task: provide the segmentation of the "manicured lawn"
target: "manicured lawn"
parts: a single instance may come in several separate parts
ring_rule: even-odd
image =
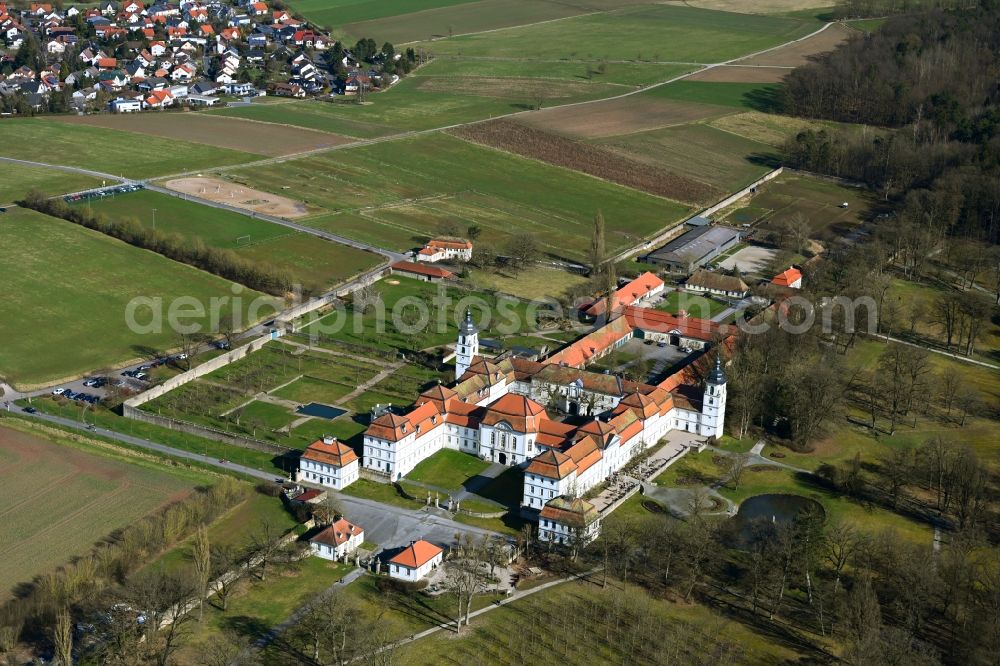
[[[242,418],[248,421],[256,421],[262,426],[274,430],[283,428],[297,417],[284,406],[260,401],[254,401],[242,408]]]
[[[13,419],[4,419],[0,428],[0,501],[4,508],[0,531],[0,600],[6,599],[16,584],[29,581],[89,551],[95,542],[115,530],[130,524],[160,507],[188,496],[196,486],[211,483],[210,475],[188,469],[176,468],[134,455],[126,450],[99,446],[50,428]]]
[[[464,227],[474,223],[483,230],[479,242],[503,246],[512,236],[532,234],[546,253],[582,260],[586,255],[594,213],[602,209],[606,223],[608,251],[619,250],[676,223],[690,209],[682,204],[595,179],[579,173],[475,145],[445,134],[435,134],[347,149],[326,155],[236,172],[237,177],[255,187],[284,194],[339,214],[305,220],[306,224],[384,246],[407,250],[457,222]]]
[[[382,503],[409,509],[415,509],[423,506],[423,502],[406,499],[399,495],[391,484],[382,484],[364,479],[360,479],[343,490],[342,493],[351,496],[374,500]]]
[[[333,404],[352,391],[353,387],[348,385],[335,383],[310,377],[304,377],[272,393],[277,397],[291,400],[301,403],[318,402],[326,404]]]
[[[12,203],[20,199],[30,190],[35,189],[50,195],[79,191],[101,185],[101,181],[92,177],[58,170],[4,163],[0,163],[0,205]],[[4,219],[0,213],[0,220]]]
[[[444,449],[423,460],[408,474],[406,478],[436,486],[441,488],[459,490],[467,480],[479,474],[490,466],[490,463],[468,454],[448,449]]]
[[[675,291],[669,293],[659,305],[655,308],[675,314],[682,310],[686,311],[689,316],[699,318],[708,319],[725,310],[727,306],[711,298],[691,293]]]
[[[819,27],[816,21],[712,11],[676,5],[657,5],[652,7],[632,7],[613,12],[571,18],[567,20],[441,40],[424,45],[432,53],[471,56],[486,56],[515,58],[636,60],[641,61],[680,61],[712,63],[754,52],[803,36]]]
[[[231,282],[65,221],[24,209],[14,209],[3,215],[0,225],[0,263],[5,269],[7,291],[0,305],[0,375],[15,384],[28,385],[52,381],[137,358],[143,358],[178,344],[178,336],[169,325],[171,303],[181,296],[195,298],[203,309],[201,316],[186,317],[180,321],[209,324],[212,298],[222,297],[221,318],[230,319]],[[246,322],[247,309],[256,298],[267,299],[260,293],[243,289],[239,321]],[[142,297],[133,313],[135,322],[145,328],[129,327],[126,317],[129,302]],[[270,308],[260,309],[261,317],[274,313]],[[153,318],[154,310],[160,310],[160,325]]]
[[[166,233],[176,233],[188,239],[198,239],[210,247],[233,250],[257,263],[268,265],[287,272],[295,282],[301,284],[308,290],[321,290],[378,264],[382,259],[371,253],[327,241],[246,215],[218,209],[152,191],[140,191],[79,205],[86,205],[113,218],[134,218],[144,226],[152,226]]]
[[[70,124],[48,119],[34,118],[10,120],[0,123],[0,155],[45,163],[81,167],[131,178],[145,178],[218,166],[231,165],[261,159],[258,155],[169,139],[101,128]]]

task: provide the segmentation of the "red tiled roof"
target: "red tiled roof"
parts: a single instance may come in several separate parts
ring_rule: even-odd
[[[482,424],[493,425],[502,422],[510,424],[513,429],[519,432],[537,432],[541,421],[547,420],[548,416],[543,406],[527,397],[513,393],[508,393],[489,406],[482,420]]]
[[[408,273],[443,279],[450,279],[455,277],[454,273],[444,268],[406,261],[401,261],[390,265],[393,271]]]
[[[664,281],[651,272],[645,272],[616,291],[613,298],[613,309],[616,310],[627,305],[632,305],[643,298],[653,290],[664,286]],[[604,313],[606,306],[606,299],[601,298],[588,307],[585,311],[589,316],[597,316]]]
[[[791,267],[773,278],[771,282],[776,285],[788,287],[802,279],[802,273],[797,268]]]
[[[667,333],[676,331],[683,336],[707,342],[712,341],[714,335],[719,329],[719,324],[703,319],[691,317],[682,317],[658,310],[630,306],[625,308],[623,314],[632,327],[647,331],[653,331]]]
[[[531,460],[525,471],[540,476],[558,480],[564,478],[573,472],[578,467],[568,455],[555,451],[550,450],[542,453]]]
[[[431,248],[450,249],[472,249],[473,246],[471,242],[463,239],[439,238],[433,238],[427,243],[427,247]]]
[[[363,534],[363,529],[349,522],[346,519],[342,518],[332,525],[314,536],[308,541],[313,542],[321,543],[336,547],[345,543],[353,537]]]
[[[402,566],[413,569],[417,569],[430,561],[439,554],[443,552],[443,549],[429,542],[420,539],[409,546],[390,560],[390,562]]]
[[[356,453],[347,445],[334,438],[330,443],[321,439],[316,441],[309,445],[301,457],[306,459],[333,465],[337,467],[343,467],[358,460]]]

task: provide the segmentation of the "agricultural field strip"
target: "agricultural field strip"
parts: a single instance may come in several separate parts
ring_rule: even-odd
[[[477,31],[472,31],[464,33],[457,33],[449,36],[449,38],[486,34],[516,29],[520,28],[531,27],[585,17],[611,13],[616,10],[611,9],[607,10],[599,10],[591,12],[578,14],[539,21],[524,24],[508,26]],[[413,40],[415,41],[404,42],[396,46],[406,46],[414,44],[418,44],[427,40]]]
[[[213,169],[213,171],[221,173],[234,169],[242,169],[283,163],[339,150],[359,147],[434,133],[503,118],[508,118],[533,113],[533,110],[524,110],[494,116],[489,118],[421,130],[413,130],[381,137],[375,137],[323,148],[257,161]],[[546,112],[555,109],[573,107],[626,98],[685,79],[696,73],[717,67],[733,65],[739,61],[764,54],[810,38],[821,33],[836,23],[825,23],[822,27],[806,35],[772,47],[717,63],[706,64],[699,69],[617,95],[598,99],[573,102],[546,107]],[[160,181],[190,175],[201,171],[190,171],[156,178]]]

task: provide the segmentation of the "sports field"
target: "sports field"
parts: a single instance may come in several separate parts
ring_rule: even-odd
[[[23,431],[0,426],[0,582],[0,600],[8,598],[15,586],[53,569],[86,552],[102,537],[133,522],[163,505],[183,498],[206,479],[197,473],[176,471],[138,459],[131,459],[81,444],[58,443],[40,435],[39,430]]]
[[[21,199],[28,190],[35,189],[53,195],[83,190],[96,186],[100,186],[100,180],[88,176],[40,167],[30,167],[18,164],[0,162],[0,206]]]
[[[210,247],[232,250],[257,262],[287,271],[293,280],[308,290],[321,290],[378,264],[382,260],[377,255],[328,241],[245,215],[218,209],[151,191],[139,191],[80,205],[90,205],[95,210],[114,218],[134,218],[144,226],[153,226],[154,208],[156,228],[166,233],[175,233],[192,240],[197,239]]]
[[[586,255],[594,213],[601,209],[606,220],[608,250],[619,250],[678,222],[690,207],[593,178],[576,172],[486,148],[443,134],[433,134],[331,152],[325,155],[235,172],[236,176],[258,188],[276,191],[325,208],[335,214],[306,219],[301,222],[387,247],[409,249],[453,223],[465,227],[474,223],[482,228],[481,242],[502,243],[515,234],[534,234],[547,252],[577,259]]]
[[[0,226],[0,264],[5,268],[6,292],[0,303],[0,376],[16,384],[29,385],[55,381],[105,366],[143,357],[177,345],[177,336],[167,325],[167,308],[177,297],[193,297],[208,311],[213,297],[233,297],[230,282],[60,219],[19,208],[4,214]],[[164,325],[154,332],[131,331],[125,322],[126,305],[135,297],[162,298]],[[264,295],[243,288],[240,319],[244,320],[251,301]],[[147,325],[152,321],[149,307],[136,310],[136,320]],[[231,306],[226,302],[219,310],[228,318]],[[208,323],[207,315],[184,320]],[[261,317],[274,313],[269,307],[261,310]]]
[[[628,7],[614,12],[586,15],[559,21],[422,43],[422,47],[435,54],[501,57],[516,59],[590,59],[714,63],[759,51],[808,34],[821,26],[813,20],[719,12],[676,5]]]
[[[52,119],[33,118],[27,119],[6,120],[0,124],[0,156],[85,168],[129,178],[142,178],[247,162],[261,158],[251,153],[203,145],[191,142],[72,124]]]
[[[318,131],[276,124],[264,125],[237,118],[229,118],[204,113],[180,112],[155,114],[104,114],[81,116],[63,116],[58,119],[65,122],[181,141],[269,156],[285,155],[342,144],[348,141],[345,137]]]

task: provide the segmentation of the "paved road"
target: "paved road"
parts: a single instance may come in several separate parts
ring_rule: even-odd
[[[348,519],[362,526],[366,532],[366,540],[377,543],[383,548],[394,548],[408,545],[412,540],[425,539],[443,546],[454,544],[456,534],[467,533],[474,536],[495,535],[491,531],[457,522],[432,510],[411,510],[387,505],[371,500],[338,493],[337,497]],[[268,472],[230,462],[223,463],[219,459],[175,448],[115,431],[99,428],[90,431],[96,435],[156,452],[243,474],[251,478],[272,481],[279,477],[278,472]],[[31,415],[22,412],[22,417],[58,424],[80,430],[80,422],[39,412]]]

